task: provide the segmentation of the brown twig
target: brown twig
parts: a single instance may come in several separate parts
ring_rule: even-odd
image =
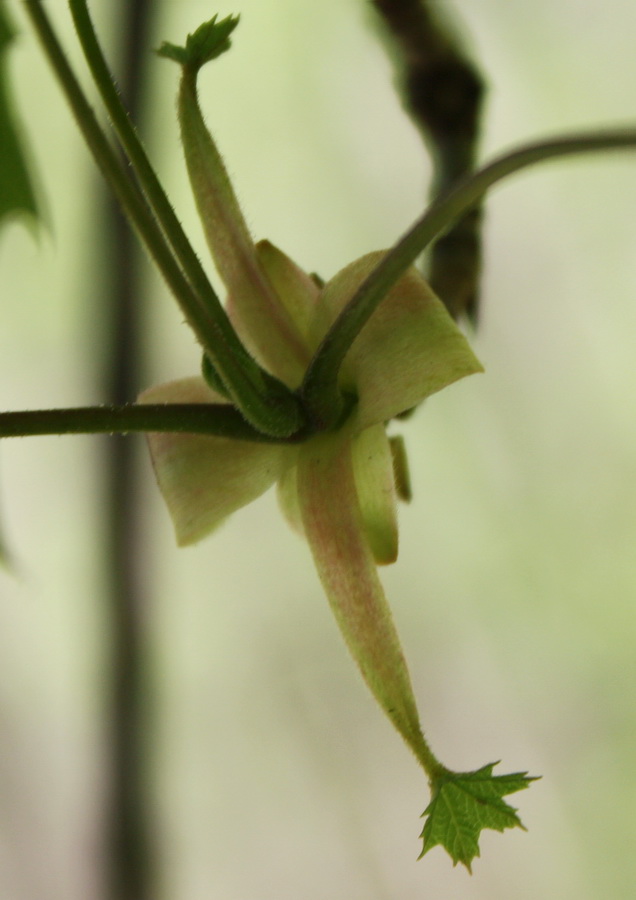
[[[370,0],[389,32],[399,55],[400,78],[405,107],[421,131],[433,159],[434,169],[432,196],[438,197],[474,167],[484,84],[474,65],[440,21],[431,4],[423,0]],[[475,208],[434,244],[428,261],[428,279],[455,319],[465,315],[475,322],[478,302],[478,285],[481,266],[481,208]]]

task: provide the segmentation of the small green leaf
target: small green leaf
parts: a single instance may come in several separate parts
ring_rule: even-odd
[[[167,42],[163,43],[156,52],[161,56],[191,67],[197,70],[206,63],[218,57],[230,48],[231,44],[229,37],[239,21],[239,16],[234,17],[230,15],[217,23],[217,16],[199,26],[194,33],[188,34],[184,48]]]
[[[507,828],[518,827],[524,828],[515,809],[503,801],[502,797],[528,787],[530,782],[537,779],[524,772],[493,777],[492,770],[497,763],[491,763],[478,770],[465,773],[446,772],[434,779],[432,787],[432,799],[423,814],[428,816],[422,833],[423,847],[420,858],[433,847],[439,844],[445,848],[453,860],[454,866],[460,861],[471,872],[471,861],[479,855],[479,834],[486,828],[502,831]]]
[[[12,218],[17,214],[24,213],[33,217],[38,217],[38,211],[35,193],[29,173],[22,142],[16,122],[11,99],[11,92],[7,78],[5,57],[7,49],[14,37],[15,31],[9,22],[3,6],[0,6],[0,183],[0,226],[6,218]]]

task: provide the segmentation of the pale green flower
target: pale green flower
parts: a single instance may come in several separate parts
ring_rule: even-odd
[[[283,511],[293,526],[307,537],[319,575],[346,642],[377,700],[424,766],[429,777],[442,768],[431,754],[423,738],[406,665],[375,565],[394,562],[398,552],[397,504],[393,461],[386,425],[390,420],[465,375],[482,369],[448,312],[413,267],[394,286],[356,338],[340,371],[340,388],[351,401],[350,412],[336,430],[314,434],[299,444],[254,443],[221,437],[166,433],[150,435],[149,442],[158,483],[169,509],[180,546],[200,541],[230,515],[277,483]],[[194,195],[216,267],[228,290],[228,313],[243,343],[264,368],[294,390],[299,386],[309,362],[330,325],[384,253],[370,253],[342,269],[323,288],[270,242],[253,243],[221,160],[200,113],[196,93],[196,65],[184,64],[178,108],[183,144]],[[151,388],[141,398],[148,403],[228,403],[199,376]]]

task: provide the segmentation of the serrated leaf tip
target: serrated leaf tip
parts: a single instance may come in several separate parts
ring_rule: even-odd
[[[157,51],[158,55],[175,61],[196,71],[206,63],[216,58],[229,49],[231,45],[230,36],[238,24],[240,17],[230,15],[219,21],[217,15],[201,25],[192,33],[187,36],[185,46],[180,46],[164,41]]]

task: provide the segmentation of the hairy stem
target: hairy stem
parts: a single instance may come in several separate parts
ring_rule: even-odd
[[[271,379],[247,354],[229,323],[227,329],[214,319],[193,288],[174,256],[158,224],[153,211],[105,136],[68,62],[40,0],[25,0],[25,8],[67,99],[86,142],[105,178],[114,191],[125,213],[135,226],[203,347],[215,364],[245,417],[257,428],[275,436],[285,437],[297,430],[303,421],[297,399],[280,383],[273,384]]]
[[[251,427],[233,406],[224,404],[136,404],[119,406],[80,407],[76,408],[6,412],[0,413],[0,438],[51,435],[146,432],[180,432],[224,437],[245,441],[275,443],[295,443],[301,436],[285,439],[276,438],[264,434]]]
[[[120,93],[108,66],[97,38],[87,5],[86,0],[68,0],[79,39],[92,74],[118,137],[135,171],[140,184],[176,257],[188,276],[195,291],[228,340],[233,341],[235,336],[227,315],[202,266],[151,164],[131,118],[122,101]]]

